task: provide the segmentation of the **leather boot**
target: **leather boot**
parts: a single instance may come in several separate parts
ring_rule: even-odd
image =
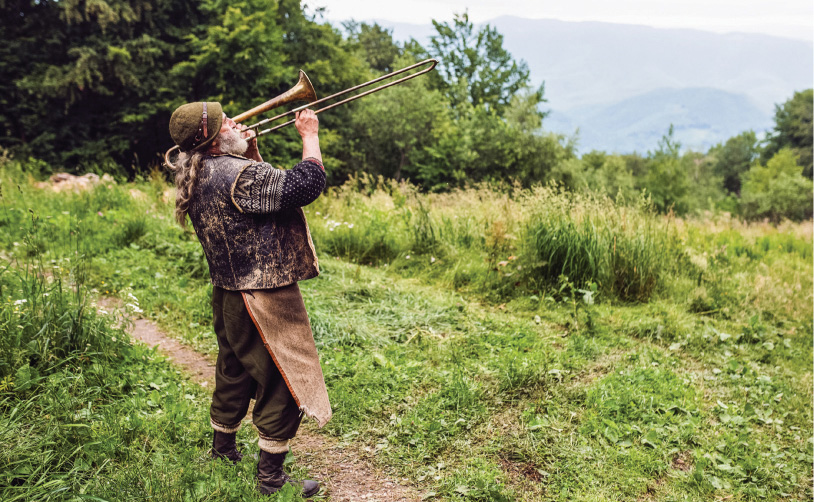
[[[215,459],[224,458],[230,460],[233,464],[237,464],[243,457],[242,453],[237,450],[236,443],[236,433],[225,433],[214,430],[213,444],[211,452],[211,456]]]
[[[306,498],[316,495],[321,488],[317,482],[312,480],[298,481],[293,480],[284,472],[283,465],[286,453],[272,454],[261,450],[258,465],[257,479],[258,483],[258,489],[262,495],[266,495],[273,494],[282,488],[286,483],[301,487],[303,491],[302,495]]]

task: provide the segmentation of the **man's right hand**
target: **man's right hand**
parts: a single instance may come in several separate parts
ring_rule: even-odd
[[[295,126],[301,136],[303,143],[303,160],[307,158],[312,157],[318,160],[322,164],[322,158],[320,149],[318,136],[319,122],[316,113],[312,110],[306,109],[296,113]]]
[[[319,121],[315,112],[309,109],[305,109],[296,113],[295,127],[296,127],[301,137],[304,138],[311,136],[318,136]]]

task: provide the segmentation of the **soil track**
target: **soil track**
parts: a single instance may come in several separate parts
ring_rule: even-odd
[[[303,423],[297,436],[292,442],[292,450],[299,464],[308,468],[309,474],[317,479],[323,487],[319,495],[327,495],[327,500],[334,502],[415,502],[423,499],[419,492],[406,484],[407,479],[397,480],[390,477],[372,463],[367,453],[356,445],[346,444],[317,432],[316,425],[309,420]],[[208,388],[214,388],[215,365],[203,355],[163,333],[153,322],[143,319],[135,319],[130,329],[131,336],[151,347],[157,346],[159,351],[187,373],[192,380]],[[250,412],[245,421],[250,421]]]

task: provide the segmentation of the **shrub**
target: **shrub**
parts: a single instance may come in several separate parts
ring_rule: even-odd
[[[744,175],[741,202],[741,211],[746,219],[761,219],[766,218],[773,222],[778,222],[784,218],[799,221],[812,217],[812,192],[814,188],[811,181],[803,176],[801,167],[797,165],[794,153],[789,149],[782,149],[763,166],[757,164]]]

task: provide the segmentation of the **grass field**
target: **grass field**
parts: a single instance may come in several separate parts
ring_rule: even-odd
[[[492,501],[513,500],[812,500],[812,366],[814,359],[812,340],[812,224],[746,225],[720,214],[686,220],[654,214],[645,199],[617,205],[606,199],[568,194],[554,188],[478,187],[445,194],[424,195],[409,186],[362,178],[330,191],[306,209],[323,274],[302,284],[334,410],[334,418],[323,431],[354,448],[371,450],[381,467],[413,481],[432,500]],[[170,188],[159,176],[132,184],[104,184],[89,192],[57,194],[35,187],[29,166],[8,160],[1,168],[0,371],[0,487],[1,500],[255,500],[252,464],[234,471],[209,461],[208,395],[151,351],[130,343],[114,315],[96,314],[93,302],[101,296],[119,296],[129,312],[156,320],[169,333],[203,353],[216,353],[209,303],[211,292],[205,260],[194,235],[173,224]],[[238,437],[247,450],[257,449],[246,427]]]

